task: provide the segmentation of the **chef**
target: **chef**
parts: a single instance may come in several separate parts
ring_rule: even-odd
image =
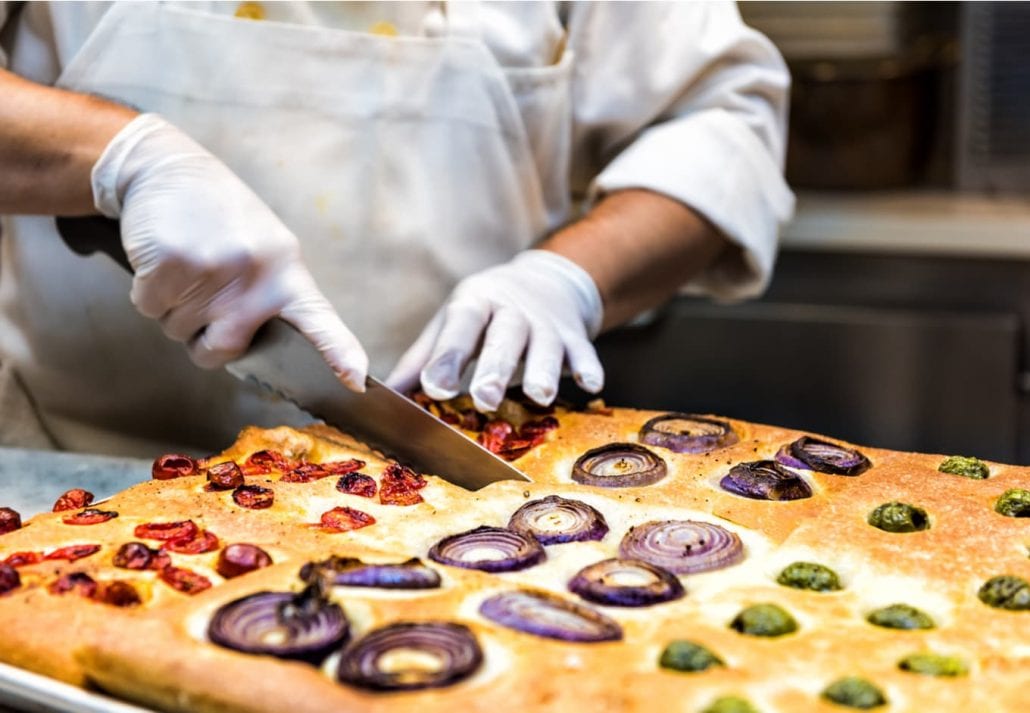
[[[685,289],[727,300],[756,295],[770,278],[778,226],[790,216],[793,199],[781,176],[788,75],[772,44],[743,24],[733,3],[446,3],[0,2],[0,351],[0,443],[146,456],[169,450],[212,451],[224,446],[245,423],[271,425],[290,420],[284,406],[218,368],[244,352],[257,327],[277,314],[306,334],[346,385],[359,391],[369,370],[401,390],[420,386],[435,399],[453,397],[466,384],[479,410],[494,410],[521,363],[523,393],[538,404],[552,402],[563,367],[590,393],[602,389],[603,371],[590,340]],[[53,217],[99,214],[120,220],[122,244],[136,272],[132,278],[104,256],[77,257],[58,238]]]

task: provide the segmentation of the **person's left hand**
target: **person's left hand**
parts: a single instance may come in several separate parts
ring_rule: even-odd
[[[604,372],[591,341],[600,329],[604,308],[596,285],[587,272],[567,258],[548,250],[528,250],[515,257],[511,262],[484,270],[461,281],[447,300],[402,358],[386,381],[391,387],[406,393],[420,382],[427,395],[441,401],[458,395],[462,373],[481,342],[482,345],[469,390],[478,411],[496,411],[523,354],[526,361],[521,385],[526,396],[544,407],[555,399],[563,365],[567,361],[576,382],[586,391],[597,394],[603,386]]]

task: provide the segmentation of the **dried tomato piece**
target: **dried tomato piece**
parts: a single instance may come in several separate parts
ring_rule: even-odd
[[[44,559],[43,554],[39,552],[25,551],[13,553],[3,561],[3,564],[13,567],[18,567],[36,564],[40,562]]]
[[[152,468],[152,478],[159,480],[166,480],[199,474],[199,462],[188,455],[178,454],[167,454],[158,457],[154,462]]]
[[[64,594],[73,592],[87,598],[92,598],[97,589],[97,582],[90,576],[83,572],[71,572],[63,575],[48,586],[48,591],[52,594]]]
[[[244,483],[244,474],[240,467],[233,461],[227,461],[210,466],[207,472],[207,479],[211,488],[218,490],[227,490],[235,488]]]
[[[251,544],[243,543],[235,543],[224,548],[219,556],[215,570],[223,577],[230,579],[270,565],[272,561],[271,556],[261,548]]]
[[[173,539],[166,542],[163,548],[168,551],[184,554],[199,554],[216,550],[220,545],[218,538],[212,533],[206,530],[202,530],[194,536]]]
[[[138,525],[134,530],[134,535],[142,539],[160,540],[162,541],[192,537],[200,531],[197,525],[191,520],[160,523],[149,523]]]
[[[327,471],[329,475],[345,475],[356,472],[366,465],[365,461],[358,459],[349,459],[342,461],[333,461],[321,464],[322,468]]]
[[[336,484],[336,489],[341,492],[353,495],[370,498],[375,496],[377,490],[377,486],[375,480],[369,476],[359,473],[351,473],[341,477]]]
[[[281,478],[281,482],[296,483],[306,483],[321,479],[329,476],[330,474],[325,468],[320,465],[311,463],[303,463],[284,473]]]
[[[232,496],[235,503],[241,507],[252,509],[263,509],[271,507],[274,501],[274,491],[268,488],[254,485],[242,485],[234,490]]]
[[[90,505],[94,499],[93,493],[79,488],[75,488],[67,491],[58,498],[53,507],[53,512],[57,512],[84,508]]]
[[[101,510],[94,508],[88,508],[77,513],[62,518],[63,523],[69,525],[93,525],[105,522],[119,516],[118,512]]]
[[[0,564],[0,595],[3,595],[21,586],[20,575],[13,566],[5,564]]]
[[[520,457],[530,450],[533,446],[537,444],[534,440],[517,438],[513,438],[507,440],[501,449],[495,453],[506,460],[512,461]]]
[[[89,556],[96,553],[101,549],[101,545],[97,544],[79,544],[62,547],[49,552],[44,558],[46,560],[65,560],[72,562]]]
[[[554,416],[546,416],[542,418],[525,422],[522,426],[519,431],[521,437],[535,440],[543,436],[550,431],[559,427],[559,421]]]
[[[125,569],[138,570],[145,570],[151,567],[152,562],[159,553],[155,550],[140,542],[131,542],[121,545],[115,555],[112,562],[114,566]]]
[[[160,571],[159,578],[174,589],[185,594],[193,595],[212,587],[211,581],[207,577],[186,568],[167,566]]]
[[[12,508],[6,507],[0,507],[0,535],[4,534],[21,528],[22,524],[20,514]]]
[[[391,463],[385,470],[380,479],[380,500],[382,504],[406,506],[413,505],[423,502],[423,498],[417,491],[425,487],[426,481],[422,476],[411,469],[396,463]]]
[[[514,426],[510,423],[501,419],[494,419],[485,424],[483,430],[476,439],[485,448],[493,453],[499,453],[503,448],[506,442],[515,431]]]
[[[328,531],[343,532],[362,528],[376,523],[375,517],[361,511],[344,506],[334,508],[322,514],[321,519],[321,526]]]
[[[273,450],[262,450],[254,453],[247,459],[242,469],[245,475],[257,475],[270,473],[274,470],[285,471],[293,467],[293,463],[280,452]]]
[[[127,582],[120,580],[115,580],[109,582],[101,583],[97,591],[93,596],[94,600],[110,605],[120,607],[126,607],[135,606],[141,604],[141,599],[137,591],[133,585]]]

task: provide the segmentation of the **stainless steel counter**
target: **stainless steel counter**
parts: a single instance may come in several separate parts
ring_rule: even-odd
[[[146,460],[108,457],[73,453],[64,453],[0,447],[0,506],[12,507],[26,519],[37,513],[50,511],[57,498],[68,489],[79,487],[87,489],[99,499],[106,498],[136,483],[150,478],[151,462]]]

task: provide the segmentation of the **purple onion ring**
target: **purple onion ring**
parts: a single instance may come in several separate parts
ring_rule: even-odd
[[[281,658],[302,660],[317,664],[349,638],[349,623],[342,609],[317,593],[316,588],[310,587],[301,593],[262,591],[230,602],[220,607],[210,621],[207,634],[210,640],[217,645],[245,653],[270,655]]]
[[[481,526],[469,531],[449,536],[435,544],[428,553],[431,560],[447,565],[495,573],[519,570],[533,566],[545,560],[547,555],[538,541],[531,535],[527,535],[504,528]]]
[[[776,454],[774,459],[781,464],[791,468],[807,470],[809,466],[792,455],[790,451],[790,444],[786,444],[779,449]]]
[[[630,487],[651,485],[665,477],[667,470],[664,460],[649,450],[639,445],[630,443],[614,443],[586,451],[573,466],[572,479],[581,484],[604,487]]]
[[[679,580],[670,571],[641,560],[612,558],[588,566],[579,571],[568,584],[570,591],[589,601],[604,605],[631,607],[648,606],[681,598],[686,593]]]
[[[778,462],[771,460],[765,460],[737,464],[720,480],[720,486],[728,492],[747,498],[776,501],[782,501],[804,499],[812,496],[812,490],[809,484],[798,474],[785,468]]]
[[[804,464],[803,467],[822,473],[840,475],[857,476],[869,469],[872,465],[868,458],[856,450],[807,436],[803,436],[789,445],[789,449],[792,456]]]
[[[399,691],[441,687],[453,684],[468,677],[481,666],[483,654],[472,632],[463,625],[445,622],[429,622],[421,623],[401,622],[375,630],[343,650],[336,675],[341,682],[362,688],[381,691]],[[403,659],[406,652],[417,652],[418,658]],[[426,659],[434,660],[435,664],[427,668]]]
[[[582,541],[598,541],[604,538],[609,529],[603,515],[593,507],[581,501],[563,498],[557,494],[525,503],[510,518],[508,528],[520,533],[533,536],[543,545]]]
[[[652,521],[630,528],[620,544],[620,557],[627,559],[642,560],[676,574],[689,574],[723,568],[741,562],[744,557],[743,543],[736,534],[718,525],[700,521],[670,521]]]
[[[622,630],[618,623],[609,617],[589,607],[565,600],[550,593],[523,590],[501,593],[486,599],[478,609],[482,616],[500,625],[522,632],[564,641],[587,643],[622,640]]]
[[[325,577],[328,585],[410,590],[440,588],[441,579],[438,573],[416,557],[400,563],[372,564],[364,563],[360,559],[334,556],[319,562],[309,562],[302,567],[299,574],[303,582],[314,583],[320,577]]]
[[[646,422],[641,429],[639,437],[641,442],[669,449],[678,453],[702,453],[726,447],[737,443],[739,438],[728,422],[691,414],[673,412],[655,417]]]

